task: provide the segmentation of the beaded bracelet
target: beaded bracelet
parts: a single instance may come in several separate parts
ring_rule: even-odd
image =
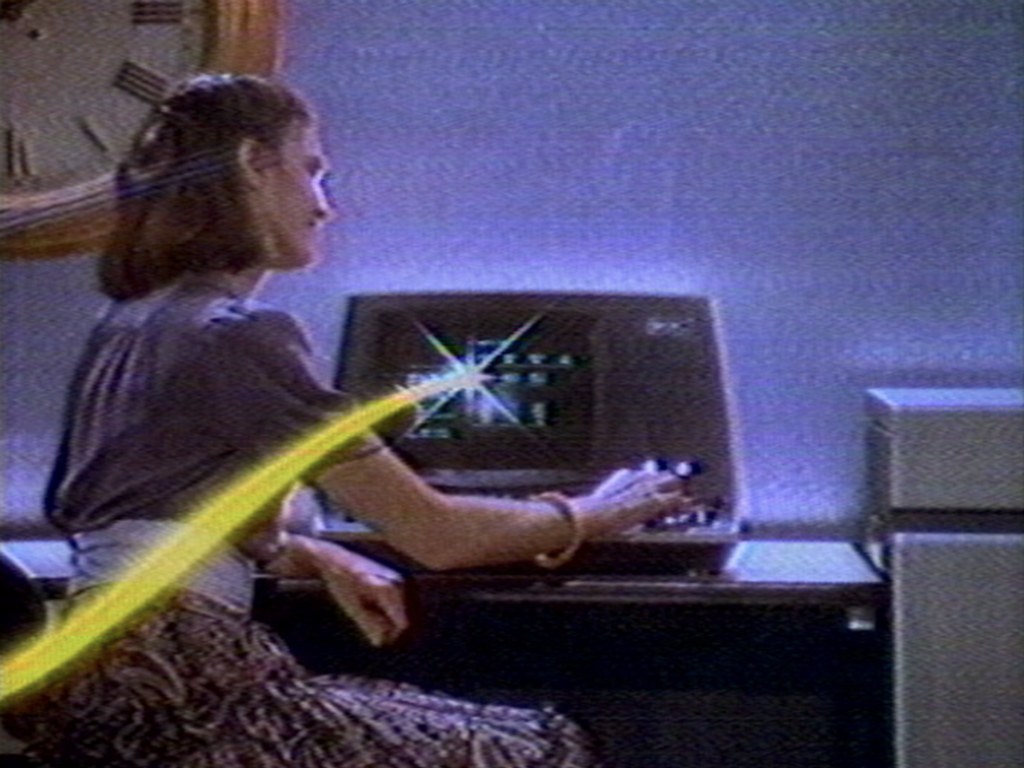
[[[556,568],[566,563],[574,557],[583,542],[584,535],[579,512],[571,499],[558,492],[547,492],[532,497],[533,500],[545,502],[551,505],[562,516],[568,521],[572,529],[572,534],[569,544],[558,553],[542,553],[535,556],[533,561],[539,566],[551,569]]]

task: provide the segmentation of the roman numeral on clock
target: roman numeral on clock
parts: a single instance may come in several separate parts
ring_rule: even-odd
[[[88,117],[78,117],[76,121],[79,128],[84,135],[94,147],[104,154],[110,154],[110,146],[109,142],[104,135]]]
[[[131,4],[131,19],[134,24],[173,24],[182,23],[184,16],[184,0],[137,0]]]
[[[13,128],[5,128],[2,132],[2,158],[4,174],[10,179],[15,181],[24,179],[33,174],[28,146],[24,138]]]
[[[168,89],[169,81],[166,77],[150,69],[131,61],[126,61],[122,65],[114,80],[114,86],[150,104],[155,104],[160,102]]]

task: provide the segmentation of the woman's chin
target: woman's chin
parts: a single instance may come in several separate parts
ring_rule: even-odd
[[[266,261],[267,268],[277,271],[301,271],[315,266],[321,261],[318,253],[312,249],[291,249],[286,251],[282,250],[278,251]]]

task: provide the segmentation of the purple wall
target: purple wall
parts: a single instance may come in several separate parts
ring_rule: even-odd
[[[858,533],[862,516],[861,392],[872,386],[1016,386],[1021,382],[1021,10],[1017,0],[787,0],[662,0],[292,0],[287,76],[321,108],[327,146],[336,167],[335,194],[346,215],[328,236],[330,259],[311,276],[288,276],[267,297],[305,316],[327,356],[336,342],[338,296],[350,291],[514,288],[710,294],[721,304],[738,416],[744,482],[755,529],[764,535],[847,536]],[[88,259],[49,265],[3,265],[5,402],[10,508],[24,508],[34,494],[36,468],[51,439],[61,376],[95,300],[82,294]],[[53,336],[40,340],[28,320],[53,313]],[[71,306],[50,307],[55,285],[76,302]]]

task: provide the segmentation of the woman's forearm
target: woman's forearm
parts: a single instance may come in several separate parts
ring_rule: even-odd
[[[272,557],[264,563],[264,569],[268,574],[284,578],[303,579],[320,578],[324,562],[331,557],[336,560],[343,560],[350,553],[342,547],[334,543],[295,533],[285,532],[282,536],[281,545]]]
[[[572,536],[572,528],[550,503],[443,494],[430,487],[390,453],[381,453],[327,471],[318,480],[318,485],[356,517],[372,525],[389,544],[430,569],[445,569],[517,561],[566,546]]]
[[[453,568],[489,565],[530,559],[539,554],[564,549],[574,540],[574,527],[550,502],[473,496],[445,496],[437,501],[429,518],[393,529],[392,541],[429,568],[441,570]]]
[[[566,548],[574,539],[574,529],[558,505],[546,501],[445,495],[432,488],[389,452],[381,452],[355,462],[339,465],[324,472],[318,479],[318,485],[355,516],[374,525],[389,543],[429,568],[442,569],[518,561]],[[666,478],[630,471],[623,473],[621,482],[572,502],[583,539],[629,528],[665,511],[680,500],[677,491],[661,490]]]

